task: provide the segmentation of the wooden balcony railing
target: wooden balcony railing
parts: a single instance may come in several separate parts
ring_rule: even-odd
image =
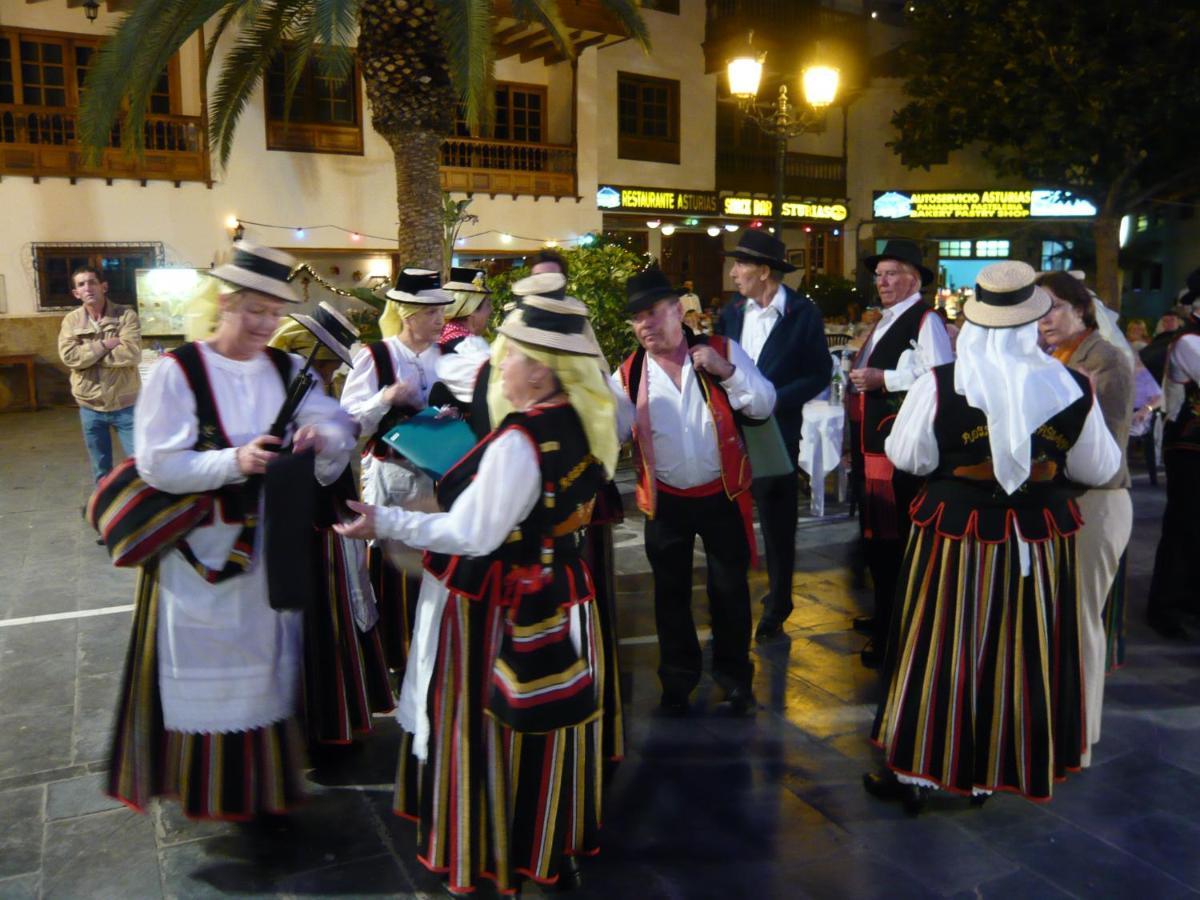
[[[470,138],[451,138],[443,141],[441,153],[441,181],[443,190],[459,192],[563,197],[576,195],[576,150],[572,146]]]
[[[121,150],[120,126],[114,128],[109,143],[97,164],[86,164],[79,140],[77,109],[0,104],[0,174],[34,176],[128,178],[141,180],[210,181],[207,145],[201,119],[197,117],[170,115],[148,115],[144,125],[145,152],[142,157],[128,156]]]
[[[786,195],[834,199],[846,197],[846,166],[844,158],[794,152],[788,152],[785,157],[784,176],[784,190]],[[770,152],[718,149],[716,156],[716,185],[718,190],[755,193],[773,193],[775,184],[775,154]]]

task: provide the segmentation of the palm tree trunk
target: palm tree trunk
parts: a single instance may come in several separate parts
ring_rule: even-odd
[[[438,133],[423,130],[398,128],[380,132],[393,151],[396,177],[398,224],[398,252],[401,265],[441,270],[443,253],[441,216],[442,204],[439,167],[442,138]]]

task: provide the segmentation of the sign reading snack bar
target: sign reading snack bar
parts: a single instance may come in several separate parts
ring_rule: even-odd
[[[816,219],[834,221],[844,221],[847,217],[847,207],[840,203],[825,204],[788,201],[784,201],[782,205],[783,219]],[[774,205],[772,199],[736,195],[722,197],[722,213],[727,216],[748,216],[764,218],[773,218]]]
[[[718,200],[716,192],[668,189],[647,187],[601,185],[597,191],[596,198],[597,206],[605,210],[639,212],[707,214],[718,214]]]
[[[995,219],[1057,218],[1066,217],[1082,218],[1093,217],[1098,213],[1095,206],[1086,200],[1072,196],[1066,191],[1038,189],[1030,190],[942,191],[917,192],[891,191],[874,193],[873,212],[876,219],[980,220]]]

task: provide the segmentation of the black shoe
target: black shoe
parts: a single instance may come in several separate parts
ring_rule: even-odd
[[[564,856],[561,860],[556,888],[560,892],[567,892],[581,888],[583,884],[583,876],[575,856]]]
[[[756,699],[750,687],[735,687],[727,693],[724,703],[729,714],[740,717],[754,714],[757,709]]]
[[[882,650],[878,647],[873,639],[870,639],[860,652],[861,662],[866,668],[877,669],[882,665],[884,655]]]
[[[755,640],[760,643],[772,640],[783,636],[783,631],[784,619],[779,619],[766,613],[760,621],[755,632]]]
[[[686,716],[690,712],[689,698],[663,694],[657,711],[657,715],[670,718],[678,718]]]
[[[102,546],[106,543],[105,542],[103,538],[98,538],[95,540],[95,544],[98,545]]]
[[[876,632],[874,616],[859,616],[852,619],[852,627],[855,632],[867,636],[871,636]]]
[[[912,817],[918,817],[923,808],[932,789],[911,784],[901,784],[902,793],[900,798],[906,812]]]
[[[863,773],[862,782],[865,790],[874,797],[883,800],[901,800],[904,786],[898,780],[893,772],[887,769],[883,769],[878,772]]]
[[[973,794],[970,799],[970,806],[974,808],[980,808],[984,806],[991,795],[988,793],[982,793],[980,794]]]
[[[1175,615],[1169,612],[1156,612],[1147,614],[1147,624],[1161,636],[1170,640],[1187,640],[1190,635]]]

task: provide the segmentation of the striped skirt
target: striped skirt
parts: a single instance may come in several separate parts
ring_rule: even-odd
[[[1037,800],[1050,799],[1053,782],[1079,766],[1085,732],[1079,641],[1074,539],[1056,534],[1042,543],[1028,543],[1029,575],[1022,578],[1018,542],[1014,532],[1001,544],[943,537],[933,525],[914,528],[907,547],[900,583],[903,599],[895,648],[889,648],[891,680],[871,737],[885,750],[887,766],[897,773],[921,778],[949,791],[966,794],[975,789],[1012,791]]]
[[[616,585],[615,558],[611,525],[601,524],[588,527],[582,553],[592,575],[597,609],[600,618],[602,649],[604,654],[605,676],[604,685],[603,757],[605,761],[620,761],[624,756],[624,742],[623,699],[621,691],[621,670],[619,664],[616,619]]]
[[[1103,613],[1103,617],[1107,642],[1106,670],[1110,672],[1120,668],[1125,664],[1126,638],[1125,628],[1127,589],[1126,579],[1128,550],[1121,555],[1114,581],[1109,593]]]
[[[364,634],[355,623],[352,606],[351,580],[359,577],[354,560],[347,557],[343,541],[334,531],[323,530],[313,572],[318,586],[315,608],[305,613],[304,680],[304,702],[305,722],[310,742],[317,744],[350,744],[355,736],[370,732],[372,714],[391,711],[394,703],[378,624]]]
[[[158,685],[157,633],[159,609],[157,566],[152,563],[139,570],[132,632],[123,675],[109,766],[107,794],[142,813],[154,796],[177,797],[188,817],[246,821],[261,813],[284,814],[303,798],[304,741],[296,719],[288,719],[254,730],[219,734],[185,734],[164,729]]]
[[[392,670],[403,673],[406,667],[408,654],[413,634],[416,605],[420,589],[421,573],[409,574],[394,567],[388,560],[382,547],[373,546],[368,549],[368,564],[371,581],[376,597],[379,619],[376,629],[381,639],[387,665]]]
[[[562,856],[598,853],[603,747],[601,715],[584,724],[545,733],[517,733],[484,713],[486,635],[498,633],[501,607],[451,594],[446,605],[439,634],[438,656],[430,687],[428,759],[423,763],[411,756],[409,735],[402,744],[396,782],[395,813],[418,822],[418,860],[432,871],[446,875],[451,891],[469,892],[481,878],[491,880],[502,893],[516,890],[522,877],[548,885],[556,882]],[[595,603],[586,604],[594,629],[600,625]]]

